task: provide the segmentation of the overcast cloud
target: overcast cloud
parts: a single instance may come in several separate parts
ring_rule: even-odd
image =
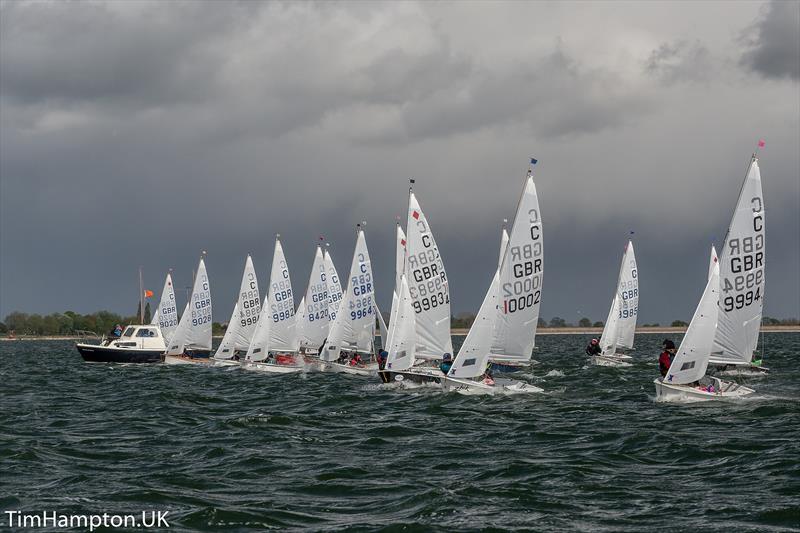
[[[167,268],[175,268],[176,286],[187,285],[201,250],[206,250],[217,319],[224,322],[230,313],[246,253],[251,252],[265,288],[275,233],[281,233],[297,294],[304,292],[317,236],[327,237],[340,272],[348,268],[357,221],[366,220],[380,304],[388,309],[392,279],[394,217],[405,212],[408,177],[417,178],[416,191],[435,233],[450,277],[454,313],[477,310],[492,274],[502,219],[512,217],[530,155],[541,160],[536,169],[546,240],[543,317],[605,319],[627,234],[634,229],[641,280],[641,322],[689,319],[704,285],[709,244],[722,242],[750,155],[759,137],[767,140],[761,163],[768,219],[766,315],[800,317],[800,75],[800,2],[781,2],[610,3],[480,2],[440,3],[0,2],[0,316],[14,310],[33,312],[113,310],[132,314],[136,307],[138,265],[144,266],[147,287],[159,291]]]

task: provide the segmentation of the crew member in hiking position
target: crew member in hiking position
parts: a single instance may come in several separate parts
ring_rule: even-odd
[[[442,358],[442,362],[440,365],[440,369],[446,376],[452,366],[452,355],[449,353],[445,353]]]
[[[671,363],[676,351],[674,342],[668,339],[664,339],[662,346],[663,350],[658,358],[659,368],[662,377],[666,376],[671,365]]]
[[[585,350],[586,354],[590,356],[594,356],[602,354],[602,349],[599,344],[599,340],[597,338],[593,338]]]

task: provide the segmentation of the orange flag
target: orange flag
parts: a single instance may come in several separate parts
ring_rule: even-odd
[[[144,292],[144,296],[145,298],[149,298],[153,296],[153,291],[149,290],[145,290]]]

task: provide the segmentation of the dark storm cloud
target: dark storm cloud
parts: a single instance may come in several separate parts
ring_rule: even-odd
[[[633,8],[624,21],[613,7],[597,12],[539,3],[478,4],[193,2],[5,3],[0,13],[0,311],[134,310],[137,266],[144,265],[147,286],[160,290],[166,268],[175,268],[176,286],[186,286],[201,250],[207,250],[217,320],[228,319],[245,255],[251,251],[264,287],[276,232],[281,233],[297,294],[303,291],[318,234],[329,239],[340,272],[348,268],[356,223],[366,219],[380,303],[386,307],[392,285],[394,216],[405,212],[408,177],[417,177],[417,192],[441,247],[452,286],[453,312],[475,311],[492,274],[502,219],[512,218],[529,155],[538,156],[537,181],[545,219],[546,259],[543,315],[577,320],[578,312],[604,320],[624,241],[634,228],[643,284],[643,321],[690,317],[703,283],[707,246],[723,238],[750,146],[758,136],[767,136],[764,171],[769,220],[768,286],[783,287],[766,301],[778,316],[797,314],[798,115],[795,82],[783,81],[762,88],[730,81],[741,75],[729,49],[731,35],[755,16],[745,9],[721,30],[718,4],[701,4],[697,12],[680,8],[651,18]],[[701,38],[676,29],[691,15],[703,29]],[[552,20],[531,32],[525,20]]]
[[[750,48],[743,56],[741,61],[746,66],[756,72],[768,78],[790,78],[795,80],[800,79],[800,3],[788,0],[772,0],[765,8],[759,20],[748,31],[753,34],[749,41]]]

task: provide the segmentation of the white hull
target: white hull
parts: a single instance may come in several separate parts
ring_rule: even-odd
[[[445,377],[442,384],[445,391],[453,391],[463,395],[508,395],[538,393],[544,392],[542,389],[521,381],[501,379],[496,379],[494,385],[489,385],[481,381],[475,381],[468,379]]]
[[[707,377],[702,380],[703,384],[699,386],[687,385],[677,385],[663,382],[661,378],[654,380],[656,391],[656,401],[663,402],[698,402],[741,398],[754,394],[754,390],[732,382]],[[708,385],[713,385],[713,390],[708,390]]]
[[[633,365],[629,362],[630,356],[619,357],[616,353],[615,355],[602,355],[592,356],[591,359],[592,364],[599,366],[622,367],[629,367]]]
[[[766,367],[755,365],[749,362],[735,362],[716,360],[712,358],[709,361],[709,368],[714,370],[715,374],[720,374],[732,376],[744,375],[745,376],[757,376],[765,374],[770,370]]]
[[[209,366],[213,363],[210,358],[193,358],[184,356],[180,356],[166,355],[164,359],[164,364],[171,365],[202,365]]]
[[[272,363],[256,362],[245,362],[241,366],[243,369],[247,370],[271,373],[279,373],[283,374],[303,372],[305,366],[280,365]]]
[[[365,376],[375,376],[378,370],[378,363],[371,363],[367,365],[359,367],[360,366],[351,366],[348,364],[342,364],[334,362],[330,362],[326,364],[334,371],[347,374]]]
[[[237,367],[241,366],[241,362],[239,360],[229,359],[212,359],[212,366],[217,367]]]

